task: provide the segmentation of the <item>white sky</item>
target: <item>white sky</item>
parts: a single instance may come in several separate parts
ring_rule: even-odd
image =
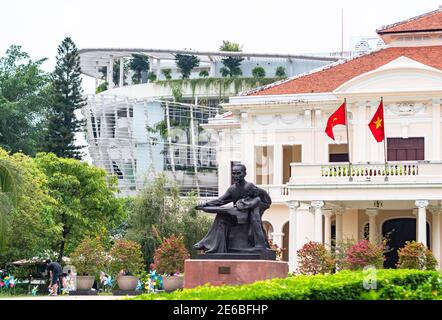
[[[24,50],[34,59],[45,57],[49,58],[44,67],[48,72],[53,69],[58,46],[65,36],[70,36],[79,48],[102,47],[132,47],[166,49],[217,50],[224,39],[240,43],[246,52],[297,53],[341,51],[341,8],[344,8],[344,50],[349,50],[351,36],[373,36],[377,28],[430,11],[435,10],[442,4],[442,0],[301,0],[170,0],[166,1],[128,0],[121,1],[111,0],[1,0],[0,5],[0,56],[12,44],[22,45]],[[83,84],[85,93],[93,93],[93,80],[84,79]]]

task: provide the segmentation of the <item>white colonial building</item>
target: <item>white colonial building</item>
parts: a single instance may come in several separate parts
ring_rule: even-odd
[[[391,252],[387,254],[386,267],[393,267],[397,259],[397,249],[403,246],[405,241],[414,239],[427,245],[440,263],[441,256],[442,164],[442,120],[441,116],[442,82],[442,11],[440,9],[411,19],[381,28],[377,32],[387,45],[382,49],[256,89],[231,98],[228,104],[222,105],[227,112],[221,117],[211,119],[204,127],[218,133],[220,141],[218,148],[219,191],[226,190],[230,183],[231,165],[236,162],[244,163],[248,170],[246,179],[268,190],[274,202],[263,216],[266,229],[275,243],[287,249],[283,259],[288,259],[291,271],[297,267],[296,252],[305,243],[312,240],[331,245],[333,239],[339,240],[349,238],[360,240],[365,238],[376,242],[389,235]],[[376,142],[367,126],[379,105],[382,96],[385,108],[386,145],[388,158],[387,166],[384,161],[384,144]],[[342,103],[346,98],[349,117],[349,142],[344,126],[336,126],[334,130],[336,141],[331,140],[324,132],[328,118]],[[352,175],[347,171],[351,159]]]

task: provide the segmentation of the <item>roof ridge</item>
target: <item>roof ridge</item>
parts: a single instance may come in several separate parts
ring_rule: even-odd
[[[389,49],[391,48],[387,47],[385,48],[379,48],[375,49],[363,54],[352,57],[347,58],[343,58],[337,61],[318,68],[314,69],[308,71],[288,78],[265,85],[248,90],[239,93],[238,96],[245,96],[280,85],[315,73],[327,70],[354,60],[365,57],[378,52]]]
[[[377,33],[381,32],[384,30],[396,27],[397,26],[403,24],[431,15],[440,11],[440,9],[435,10],[431,11],[430,11],[414,17],[403,20],[392,24],[382,26],[376,30]]]

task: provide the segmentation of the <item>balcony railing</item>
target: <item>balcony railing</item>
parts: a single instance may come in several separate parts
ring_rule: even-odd
[[[289,190],[287,186],[288,185],[259,185],[257,186],[268,192],[271,197],[281,197],[288,196],[289,194]]]
[[[316,164],[309,164],[291,163],[291,175],[290,184],[324,184],[362,182],[378,182],[387,181],[403,183],[420,182],[442,182],[442,162],[418,161],[401,161],[402,162],[374,163],[355,163],[350,165],[346,163]]]

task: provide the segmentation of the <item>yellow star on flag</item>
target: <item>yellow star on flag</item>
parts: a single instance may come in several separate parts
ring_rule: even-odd
[[[376,129],[377,129],[382,126],[381,122],[382,124],[382,120],[379,116],[375,122],[374,120],[375,126],[376,124]]]

